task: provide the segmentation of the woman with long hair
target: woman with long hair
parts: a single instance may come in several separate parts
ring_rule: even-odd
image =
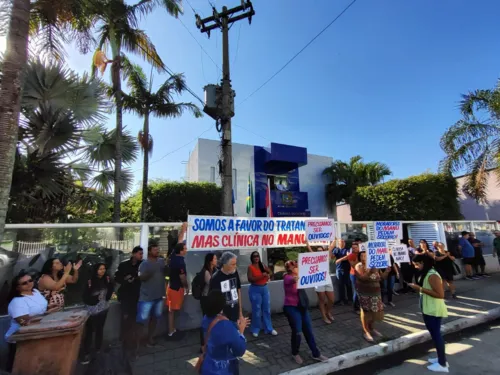
[[[251,263],[248,267],[247,274],[248,281],[250,282],[249,293],[249,297],[252,307],[252,321],[250,329],[253,336],[258,337],[263,322],[264,333],[275,336],[277,335],[277,331],[273,329],[271,317],[271,307],[269,290],[267,284],[270,279],[271,273],[270,269],[262,263],[258,250],[251,253]]]
[[[301,333],[303,333],[308,345],[312,352],[313,359],[324,362],[329,359],[322,355],[316,345],[315,339],[313,334],[311,318],[308,311],[309,303],[307,295],[304,289],[297,289],[298,273],[298,266],[296,261],[287,261],[285,264],[286,273],[283,280],[285,296],[283,309],[291,328],[291,341],[292,355],[296,363],[300,365],[303,364],[303,360],[299,354],[301,339]]]
[[[204,282],[203,287],[202,293],[200,299],[200,306],[202,311],[202,315],[205,316],[207,312],[207,298],[209,291],[210,281],[216,269],[217,264],[218,260],[215,253],[210,252],[206,254],[204,260],[204,264],[202,268],[201,273]],[[200,344],[202,348],[204,344],[204,334],[203,327],[200,327]]]
[[[78,280],[79,274],[79,270],[82,264],[81,260],[74,265],[70,261],[65,265],[57,258],[49,258],[44,264],[41,271],[41,275],[38,281],[38,288],[48,301],[49,305],[53,305],[57,306],[61,309],[64,308],[65,301],[64,296],[64,292],[67,284],[75,284]],[[70,273],[73,269],[73,274]]]
[[[372,269],[367,268],[367,255],[364,250],[359,253],[359,263],[355,266],[356,278],[356,289],[360,304],[360,317],[363,330],[363,338],[370,343],[374,342],[372,334],[378,337],[382,337],[382,334],[374,328],[375,322],[384,320],[384,307],[381,294],[381,281],[387,278],[392,268],[388,267],[384,272],[380,272],[379,269],[372,268]]]
[[[94,334],[95,336],[95,349],[98,353],[102,346],[104,326],[109,308],[109,301],[114,291],[114,286],[110,278],[107,274],[106,265],[103,263],[98,263],[93,266],[91,275],[84,290],[83,296],[83,300],[90,315],[87,321],[84,344],[84,358],[81,364],[85,364],[89,362],[89,356],[91,349]]]
[[[449,371],[445,351],[445,343],[441,333],[441,325],[442,319],[448,316],[446,305],[444,301],[444,290],[442,281],[440,275],[434,268],[435,261],[433,258],[423,255],[418,255],[412,260],[419,272],[419,276],[417,284],[409,284],[413,289],[420,293],[421,302],[420,304],[422,311],[424,322],[431,336],[436,348],[437,358],[428,358],[431,365],[427,367],[430,371],[448,373]]]
[[[7,363],[7,372],[11,372],[14,361],[16,349],[16,344],[10,340],[11,335],[18,331],[21,326],[25,326],[36,322],[40,320],[38,317],[48,312],[56,311],[53,306],[48,306],[48,302],[42,294],[34,287],[34,282],[32,276],[23,270],[12,279],[10,292],[8,298],[9,303],[8,308],[8,313],[11,318],[10,326],[5,335],[5,341],[9,343],[9,351]]]
[[[454,263],[455,257],[447,250],[442,242],[438,242],[436,245],[435,258],[436,263],[435,266],[436,271],[438,272],[442,279],[443,284],[443,288],[445,291],[445,285],[447,285],[452,297],[452,298],[456,299],[456,288],[454,284]]]
[[[330,283],[322,286],[314,287],[318,298],[318,307],[322,316],[323,321],[327,324],[331,324],[334,320],[332,312],[334,302],[334,293],[333,284],[329,275]],[[328,248],[326,249],[322,246],[318,246],[313,249],[307,241],[306,245],[309,251],[310,252],[315,252],[328,251],[331,259],[335,258],[332,252],[336,245],[336,239],[330,243]]]
[[[434,259],[435,255],[434,253],[429,247],[428,243],[425,239],[421,239],[419,242],[419,248],[416,249],[416,253],[421,255],[425,255],[429,256]]]

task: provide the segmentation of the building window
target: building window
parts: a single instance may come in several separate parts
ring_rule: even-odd
[[[237,199],[237,171],[238,170],[234,169],[232,171],[232,185],[234,197],[235,202]]]
[[[210,181],[211,183],[215,183],[215,167],[210,167]]]

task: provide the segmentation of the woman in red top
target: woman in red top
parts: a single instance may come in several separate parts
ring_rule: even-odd
[[[249,297],[252,307],[251,331],[253,336],[257,338],[262,326],[262,321],[264,325],[264,333],[276,336],[277,332],[272,327],[271,315],[270,296],[269,290],[267,286],[271,273],[268,267],[264,266],[260,259],[260,255],[258,251],[254,251],[251,255],[251,263],[248,268],[247,275],[248,280],[251,284],[249,288]]]

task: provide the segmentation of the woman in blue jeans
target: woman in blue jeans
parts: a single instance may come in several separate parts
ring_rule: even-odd
[[[434,259],[426,255],[418,255],[412,260],[419,272],[419,277],[416,284],[409,284],[413,289],[420,293],[420,304],[425,325],[429,332],[436,348],[437,358],[428,358],[431,365],[427,367],[430,371],[436,372],[449,373],[449,367],[446,360],[445,347],[445,343],[441,333],[441,326],[442,318],[448,317],[447,308],[444,299],[444,290],[441,278],[439,274],[434,268]]]
[[[303,333],[308,345],[312,352],[313,359],[324,362],[329,359],[322,355],[316,345],[315,339],[312,330],[312,325],[310,316],[308,312],[309,302],[304,289],[297,289],[298,271],[297,263],[293,261],[289,261],[285,263],[286,273],[283,280],[285,296],[283,309],[291,328],[291,339],[292,355],[297,364],[303,364],[303,360],[299,354],[301,339],[301,333]]]
[[[270,294],[267,284],[270,278],[270,271],[261,261],[259,251],[254,251],[251,255],[251,263],[248,268],[247,275],[248,280],[251,284],[249,288],[249,297],[252,307],[252,318],[251,331],[253,336],[257,338],[262,326],[262,321],[264,326],[264,333],[276,336],[277,332],[272,327],[270,300]]]

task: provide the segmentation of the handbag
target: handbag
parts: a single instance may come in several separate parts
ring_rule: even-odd
[[[198,359],[194,367],[195,371],[200,374],[205,357],[206,349],[212,328],[219,322],[224,320],[228,320],[225,316],[219,315],[210,323],[210,324],[207,330],[207,331],[204,343],[202,350],[202,352],[198,358]]]

